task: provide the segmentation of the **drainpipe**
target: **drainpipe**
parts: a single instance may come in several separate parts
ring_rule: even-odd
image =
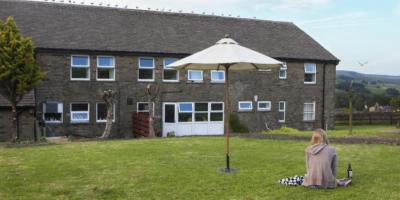
[[[322,121],[321,128],[324,128],[325,126],[325,93],[326,77],[326,63],[324,63],[323,66],[323,80],[322,97]]]

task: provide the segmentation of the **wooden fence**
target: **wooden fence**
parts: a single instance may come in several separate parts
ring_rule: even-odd
[[[400,113],[398,112],[366,112],[362,113],[354,113],[353,116],[353,123],[356,124],[371,124],[369,125],[376,124],[388,124],[393,125],[397,123],[400,119]],[[348,124],[348,120],[349,116],[347,113],[340,113],[335,115],[335,123],[338,124]]]

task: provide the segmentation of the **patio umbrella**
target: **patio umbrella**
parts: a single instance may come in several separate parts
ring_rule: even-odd
[[[229,71],[255,70],[264,69],[279,68],[283,63],[263,54],[242,46],[232,39],[227,34],[224,39],[219,40],[215,45],[193,54],[168,65],[166,66],[175,69],[182,69],[189,70],[187,69],[208,70],[218,70],[222,69],[225,70],[225,82],[224,105],[225,109],[224,116],[224,124],[226,139],[226,168],[222,171],[230,173],[231,171],[230,165],[229,126],[229,119],[230,115],[229,104]]]

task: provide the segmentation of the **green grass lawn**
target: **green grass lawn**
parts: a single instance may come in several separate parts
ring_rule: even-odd
[[[178,138],[103,141],[105,142],[73,142],[54,145],[13,148],[0,147],[0,199],[386,199],[399,199],[400,161],[400,147],[385,145],[334,145],[338,152],[338,176],[344,178],[347,162],[351,161],[354,172],[353,186],[346,188],[323,190],[313,190],[302,187],[291,187],[279,185],[277,181],[284,177],[304,174],[304,149],[309,143],[303,142],[232,138],[232,166],[240,168],[237,174],[221,174],[216,170],[224,165],[224,137],[187,137]]]
[[[400,138],[400,129],[396,128],[393,124],[393,126],[387,125],[356,125],[358,126],[353,126],[353,133],[350,137],[373,137],[394,138]],[[348,126],[338,125],[336,127],[335,125],[335,130],[328,130],[327,133],[329,137],[349,137],[348,132]],[[267,134],[285,134],[303,136],[311,137],[312,133],[312,131],[301,131],[291,130],[287,131],[277,130],[273,130],[275,131],[265,132]]]

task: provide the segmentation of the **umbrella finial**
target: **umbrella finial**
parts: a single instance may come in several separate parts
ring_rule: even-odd
[[[230,35],[229,34],[225,34],[224,38],[230,38]]]

